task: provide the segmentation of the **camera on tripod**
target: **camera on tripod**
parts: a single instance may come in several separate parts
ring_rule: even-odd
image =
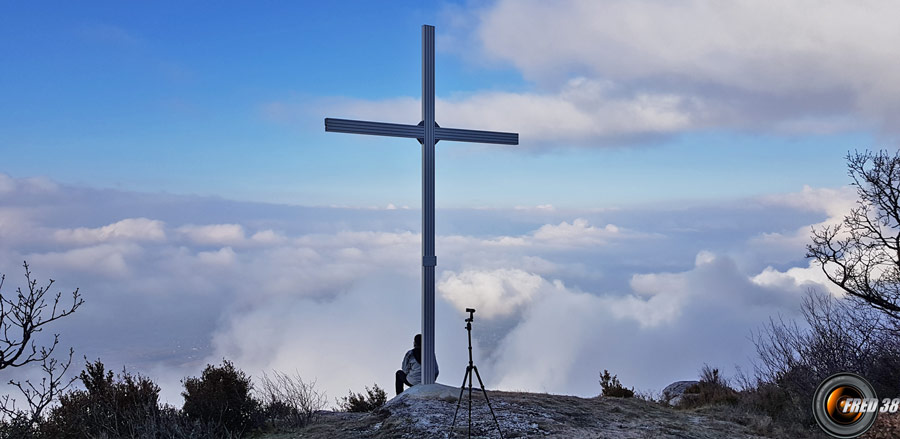
[[[474,314],[476,310],[473,308],[466,308],[465,312],[469,313],[469,317],[465,319],[468,339],[468,365],[465,372],[452,422],[448,433],[448,437],[452,437],[458,413],[462,402],[464,390],[467,388],[466,383],[468,380],[468,437],[471,437],[472,429],[472,394],[473,378],[477,378],[482,392],[501,438],[503,439],[503,435],[502,430],[492,407],[479,372],[473,361],[472,348],[472,323],[474,320]]]

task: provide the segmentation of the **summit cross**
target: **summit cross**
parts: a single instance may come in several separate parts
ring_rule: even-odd
[[[437,263],[435,252],[435,144],[440,140],[513,145],[518,145],[518,134],[514,133],[483,131],[440,127],[435,121],[435,74],[434,26],[422,25],[422,121],[417,125],[400,124],[329,118],[325,118],[325,131],[358,134],[412,138],[417,139],[422,146],[422,325],[422,384],[434,384],[436,367],[434,354],[435,292],[435,267]]]

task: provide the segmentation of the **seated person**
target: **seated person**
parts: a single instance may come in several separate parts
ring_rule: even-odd
[[[405,354],[402,364],[402,368],[396,372],[395,387],[397,396],[404,391],[404,385],[411,387],[421,383],[421,334],[417,334],[414,338],[414,347]],[[435,362],[435,380],[439,372],[437,362]]]

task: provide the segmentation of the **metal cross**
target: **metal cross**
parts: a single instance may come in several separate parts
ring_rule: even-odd
[[[440,140],[500,144],[518,145],[518,133],[513,133],[482,131],[440,127],[435,121],[434,36],[434,26],[422,25],[422,121],[417,125],[411,125],[329,118],[325,118],[325,131],[335,132],[411,138],[417,139],[422,145],[422,345],[422,384],[434,384],[435,368],[434,345],[434,323],[435,267],[437,263],[435,252],[435,174],[435,144]]]

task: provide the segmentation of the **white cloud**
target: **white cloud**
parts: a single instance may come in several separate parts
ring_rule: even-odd
[[[600,227],[593,226],[586,218],[575,218],[572,222],[564,221],[557,224],[545,224],[528,233],[515,236],[499,236],[483,238],[477,238],[455,235],[439,237],[439,243],[452,247],[451,252],[473,245],[489,247],[512,249],[519,247],[536,247],[548,249],[569,249],[588,248],[605,245],[615,242],[659,237],[655,235],[636,232],[611,224]]]
[[[571,0],[549,4],[533,0],[498,2],[495,7],[483,10],[480,36],[486,51],[516,64],[529,76],[545,75],[561,68],[579,65],[616,79],[653,76],[663,73],[675,75],[693,74],[712,82],[738,85],[760,91],[822,88],[847,83],[861,83],[870,75],[882,78],[885,72],[862,72],[847,63],[841,55],[892,71],[900,64],[883,45],[871,45],[872,41],[898,41],[900,33],[887,17],[900,10],[894,2],[869,0],[867,7],[857,2],[836,2],[796,1],[787,5],[776,1],[743,1],[723,3],[688,0],[668,2],[648,2]],[[539,22],[543,25],[526,33],[514,30]]]
[[[234,266],[236,262],[236,254],[231,247],[225,247],[216,251],[197,252],[197,258],[201,263],[212,266]]]
[[[808,120],[810,116],[850,115],[887,125],[896,118],[900,88],[893,79],[900,71],[900,61],[889,50],[900,41],[900,31],[889,18],[900,13],[900,6],[891,1],[841,2],[796,1],[788,3],[777,1],[710,2],[693,0],[650,2],[572,0],[552,3],[530,0],[501,2],[480,11],[478,33],[486,57],[502,59],[518,67],[526,77],[545,82],[567,76],[576,71],[638,91],[655,88],[701,100],[720,113],[718,123],[737,124],[743,116],[753,121]]]
[[[443,123],[449,126],[471,127],[519,132],[521,137],[529,142],[579,140],[603,137],[624,137],[636,134],[660,134],[677,132],[689,128],[698,123],[695,119],[699,117],[696,107],[699,103],[675,94],[645,93],[624,97],[616,95],[609,85],[585,78],[570,79],[558,93],[527,93],[487,92],[439,102],[436,109]]]
[[[700,125],[707,117],[702,103],[694,98],[667,93],[642,92],[631,96],[622,96],[608,84],[580,77],[569,81],[557,93],[530,93],[488,92],[471,94],[449,99],[436,99],[436,110],[441,126],[519,132],[522,139],[528,139],[526,146],[549,141],[580,141],[605,137],[614,138],[626,138],[638,135],[675,133]],[[407,123],[417,118],[418,100],[409,97],[379,101],[350,100],[346,99],[317,103],[318,107],[327,106],[327,112],[353,118],[373,120],[384,120]]]
[[[548,212],[552,212],[557,209],[551,204],[540,204],[542,205],[530,206],[515,206],[514,209],[517,210],[532,210]]]
[[[16,241],[27,241],[32,239],[33,223],[34,212],[30,209],[26,209],[15,207],[0,207],[0,236],[4,240],[0,243],[0,247],[4,244],[10,244]]]
[[[265,245],[272,245],[282,243],[287,239],[281,234],[272,230],[262,230],[253,234],[250,239],[254,242],[259,243]]]
[[[444,299],[452,303],[459,309],[474,307],[483,316],[487,318],[510,315],[533,300],[540,290],[548,286],[540,276],[516,269],[502,269],[490,271],[465,271],[461,273],[456,273],[452,271],[445,271],[437,285],[437,289]]]
[[[207,245],[235,245],[243,243],[245,239],[244,229],[241,225],[235,224],[215,224],[211,225],[187,225],[179,227],[177,231],[196,244]]]
[[[163,222],[144,218],[130,218],[97,228],[89,228],[61,229],[54,232],[54,238],[61,243],[74,244],[93,244],[114,241],[161,241],[166,238]]]
[[[491,380],[490,384],[502,389],[553,392],[572,392],[573,376],[587,372],[593,376],[598,365],[581,363],[581,352],[605,332],[597,329],[608,327],[602,301],[589,294],[569,291],[559,285],[554,294],[543,295],[535,304],[523,313],[522,322],[506,335],[495,353],[495,361],[481,372]],[[590,390],[583,388],[574,393],[590,394]]]
[[[799,209],[827,213],[831,222],[841,218],[849,212],[851,208],[855,207],[857,198],[856,190],[852,187],[832,188],[815,188],[805,185],[800,192],[765,196],[760,198],[765,204],[786,206]]]
[[[535,240],[543,242],[550,245],[559,246],[569,246],[602,245],[612,238],[625,236],[622,230],[618,227],[612,224],[608,224],[601,228],[591,226],[587,220],[583,218],[577,218],[571,224],[567,222],[563,222],[557,225],[543,225],[532,234]]]
[[[78,248],[60,252],[37,253],[26,256],[25,260],[47,272],[64,271],[76,271],[102,275],[106,276],[124,278],[132,273],[128,260],[139,255],[143,251],[138,245],[131,243],[121,244],[102,244]]]
[[[763,197],[762,201],[766,204],[824,213],[828,217],[817,223],[803,226],[789,233],[775,232],[764,233],[751,239],[748,244],[751,248],[764,249],[770,255],[770,259],[783,260],[780,254],[795,254],[805,253],[806,245],[811,243],[811,230],[840,224],[845,216],[858,205],[856,190],[850,186],[837,189],[804,187],[801,192]],[[808,266],[792,267],[782,271],[769,266],[753,278],[754,283],[766,287],[797,291],[812,289],[819,291],[826,291],[836,297],[844,297],[844,291],[829,281],[817,261],[809,261]]]
[[[753,282],[759,285],[767,287],[790,291],[805,291],[809,289],[828,292],[836,297],[844,297],[845,294],[842,289],[828,280],[821,268],[815,261],[811,261],[808,267],[792,267],[782,272],[772,267],[767,267],[760,273],[752,278]]]
[[[791,231],[777,231],[765,232],[751,239],[748,244],[752,248],[762,250],[767,253],[770,260],[779,261],[795,259],[798,254],[805,254],[806,245],[810,243],[811,229],[820,229],[825,226],[833,226],[841,223],[844,218],[856,204],[856,191],[849,187],[845,187],[837,189],[823,188],[812,188],[804,185],[802,192],[767,196],[761,199],[764,204],[775,206],[785,206],[795,209],[823,213],[828,217],[817,223],[803,226]]]

